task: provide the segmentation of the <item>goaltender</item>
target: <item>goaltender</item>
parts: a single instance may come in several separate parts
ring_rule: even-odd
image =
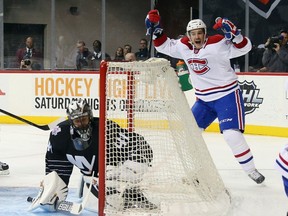
[[[76,101],[72,101],[69,105],[67,111],[68,120],[64,121],[59,124],[51,131],[45,160],[46,166],[46,175],[41,183],[39,195],[34,200],[30,207],[30,211],[40,208],[50,211],[57,211],[59,206],[67,198],[69,180],[72,173],[73,166],[78,167],[83,175],[83,179],[84,183],[83,196],[87,193],[91,193],[85,208],[89,210],[98,212],[98,156],[99,118],[94,117],[90,107],[82,98]],[[141,181],[153,158],[153,153],[151,148],[141,135],[122,128],[113,121],[107,120],[107,130],[112,130],[117,132],[107,138],[106,149],[106,155],[108,155],[106,161],[106,182],[112,179],[129,184],[129,187],[108,189],[110,194],[106,194],[106,202],[112,208],[123,209],[132,208],[157,208],[154,204],[150,203],[139,188],[133,186],[135,182]],[[94,182],[93,186],[89,192],[90,182]],[[93,177],[91,173],[95,173]]]

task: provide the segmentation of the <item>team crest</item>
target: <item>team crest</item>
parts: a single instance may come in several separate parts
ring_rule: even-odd
[[[194,72],[199,75],[202,75],[208,72],[210,69],[207,64],[208,64],[208,63],[207,59],[191,58],[193,59],[188,59],[187,61],[188,63],[191,67]]]
[[[244,102],[244,104],[245,114],[249,114],[254,112],[255,110],[259,108],[260,104],[264,103],[263,102],[263,98],[259,97],[260,90],[253,81],[249,82],[245,80],[246,81],[240,82],[239,83],[241,91],[242,89],[242,94]]]

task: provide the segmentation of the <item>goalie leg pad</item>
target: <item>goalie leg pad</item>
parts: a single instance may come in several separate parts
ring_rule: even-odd
[[[129,160],[127,160],[119,167],[120,171],[119,180],[132,183],[134,184],[139,182],[143,179],[143,175],[147,172],[148,168],[148,165],[145,163],[141,163]]]
[[[68,194],[68,189],[66,184],[65,183],[58,175],[55,171],[53,171],[45,176],[43,180],[42,180],[40,184],[40,188],[39,192],[37,196],[32,203],[29,208],[28,211],[32,211],[40,207],[48,211],[56,211],[56,205],[58,201],[62,201],[65,200]]]
[[[128,160],[119,166],[107,166],[106,171],[106,179],[108,180],[112,180],[112,179],[121,181],[126,182],[132,183],[134,184],[139,182],[143,179],[143,175],[147,172],[148,168],[148,164],[146,163],[141,163],[129,160]]]

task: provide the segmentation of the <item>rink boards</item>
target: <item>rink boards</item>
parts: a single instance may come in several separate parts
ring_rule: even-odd
[[[47,124],[65,115],[67,105],[73,99],[81,97],[86,98],[93,110],[95,116],[99,116],[99,72],[93,71],[78,71],[60,72],[40,71],[36,72],[16,71],[0,71],[0,103],[2,109],[27,119],[38,124]],[[252,73],[246,72],[238,74],[240,86],[243,92],[246,118],[246,133],[288,137],[288,74],[282,73]],[[125,76],[110,81],[109,93],[116,100],[111,100],[108,105],[109,109],[122,110],[125,106],[125,88],[126,79]],[[0,123],[10,123],[14,124],[20,122],[5,115],[0,113]],[[146,96],[151,102],[157,93],[157,89],[152,89],[147,85]],[[194,90],[185,92],[188,102],[191,106],[195,102]],[[210,131],[218,131],[218,125],[216,120],[207,130]],[[151,109],[151,104],[144,101],[141,105],[147,106],[147,110]]]

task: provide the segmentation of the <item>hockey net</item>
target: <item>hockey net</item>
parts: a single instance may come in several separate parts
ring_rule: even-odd
[[[199,129],[192,114],[185,96],[179,86],[177,75],[167,60],[152,58],[143,62],[110,62],[101,64],[100,104],[102,103],[100,110],[100,117],[105,115],[106,120],[101,122],[105,126],[101,133],[103,138],[100,152],[105,159],[101,160],[99,169],[99,215],[170,215],[185,215],[210,216],[225,215],[230,204],[230,197],[215,167]],[[147,150],[132,152],[134,161],[138,159],[143,163],[136,167],[137,171],[132,176],[133,180],[129,179],[132,174],[119,165],[111,168],[107,161],[118,160],[112,157],[131,154],[131,148],[121,148],[121,152],[108,153],[107,145],[116,130],[107,125],[107,119],[111,120],[127,130],[134,136],[141,136],[151,148],[153,154]],[[120,174],[121,178],[111,179],[111,173],[114,169],[115,177]],[[135,137],[136,142],[132,145],[138,145],[139,137]]]

